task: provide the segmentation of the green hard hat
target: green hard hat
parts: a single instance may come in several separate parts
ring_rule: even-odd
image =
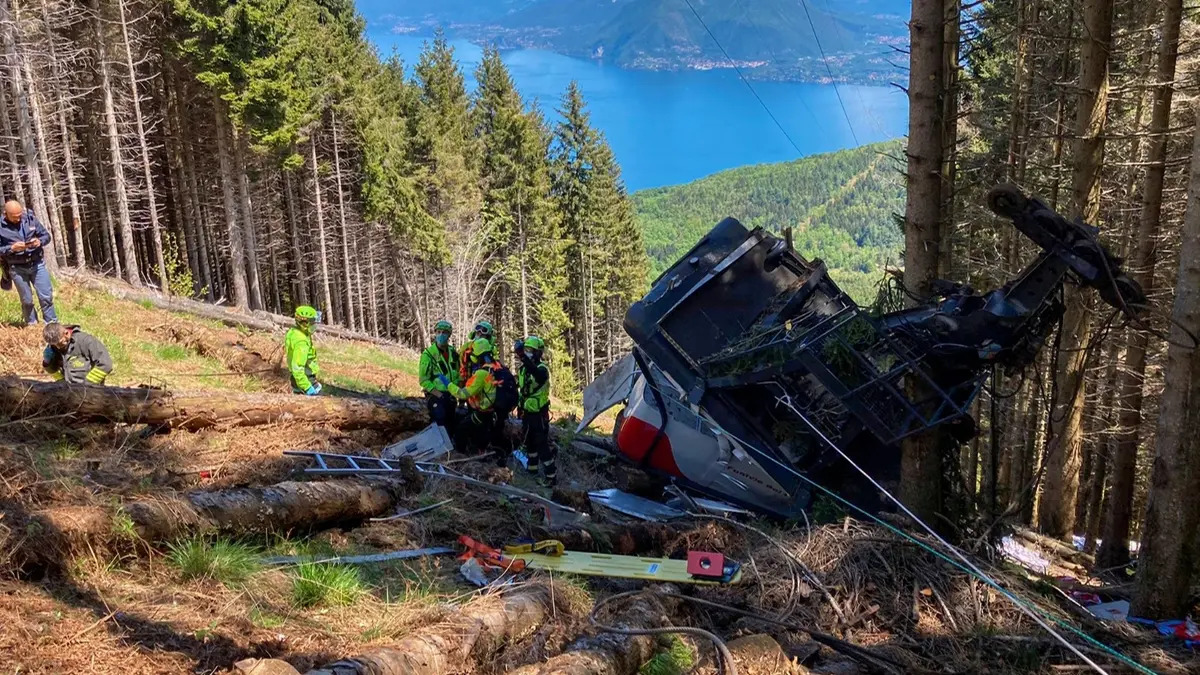
[[[482,358],[483,355],[492,353],[493,349],[492,343],[487,338],[476,338],[472,344],[472,353],[477,358]]]
[[[530,336],[525,338],[523,342],[524,346],[534,350],[541,351],[545,349],[545,341],[537,336]]]
[[[439,320],[436,324],[434,328],[434,332],[444,331],[449,333],[453,331],[452,325],[449,321],[445,320]]]
[[[295,313],[295,318],[312,321],[317,319],[318,313],[316,309],[307,305],[297,306]]]

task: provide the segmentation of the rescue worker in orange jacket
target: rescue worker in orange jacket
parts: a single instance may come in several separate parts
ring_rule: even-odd
[[[445,375],[440,375],[436,378],[454,398],[468,402],[469,414],[466,419],[465,438],[469,448],[478,451],[485,451],[491,443],[496,420],[495,406],[497,394],[497,383],[490,367],[493,348],[491,342],[485,338],[477,337],[473,342],[468,344],[470,351],[468,364],[469,374],[462,386],[452,381]]]

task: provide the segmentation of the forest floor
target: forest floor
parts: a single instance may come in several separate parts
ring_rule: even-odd
[[[57,564],[20,568],[17,552],[38,537],[28,527],[31,512],[109,507],[157,495],[303,479],[304,460],[281,455],[287,448],[370,455],[399,438],[383,433],[284,423],[255,427],[154,434],[142,426],[64,426],[53,420],[0,420],[0,673],[220,673],[246,658],[282,658],[301,672],[415,635],[480,599],[481,592],[463,580],[454,557],[429,557],[366,565],[268,567],[258,559],[265,555],[348,554],[453,545],[460,533],[497,546],[520,538],[545,536],[537,515],[511,502],[435,480],[400,503],[401,510],[454,499],[443,507],[410,518],[239,539],[186,539],[159,546],[142,541],[120,519],[94,538],[41,554]],[[657,530],[587,505],[585,490],[637,483],[635,473],[610,459],[563,450],[560,488],[540,492],[593,512],[586,532],[601,551],[676,556],[690,550],[716,550],[744,563],[744,580],[737,586],[688,588],[693,596],[735,605],[793,622],[790,628],[690,605],[672,612],[673,623],[707,628],[726,640],[767,633],[802,666],[740,662],[739,673],[867,673],[865,667],[794,628],[802,626],[852,642],[896,663],[884,672],[993,673],[1057,673],[1078,670],[1081,665],[998,593],[882,527],[857,522],[830,508],[820,509],[821,522],[795,523],[698,521]],[[57,302],[63,320],[79,324],[108,344],[117,366],[110,383],[198,390],[289,391],[279,354],[282,334],[240,330],[66,285],[59,287]],[[482,662],[465,659],[452,672],[500,673],[553,656],[588,629],[587,615],[596,601],[641,584],[559,574],[538,578],[553,594],[553,619]],[[979,564],[1025,597],[1159,672],[1200,672],[1188,651],[1145,632],[1098,622],[1071,608],[1047,579],[1036,579],[997,559]],[[323,338],[319,344],[327,381],[353,391],[400,396],[417,394],[415,354],[408,350]],[[41,331],[19,326],[14,293],[0,293],[0,375],[39,376]],[[640,670],[651,675],[716,672],[710,645],[687,636],[662,639],[658,654]],[[466,462],[455,468],[534,491],[540,488],[522,472],[497,474],[490,463]],[[1092,649],[1088,653],[1103,664],[1115,663]],[[1133,672],[1110,664],[1108,672]]]

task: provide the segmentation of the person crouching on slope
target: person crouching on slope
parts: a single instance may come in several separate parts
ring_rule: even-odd
[[[293,393],[301,393],[310,396],[317,396],[322,390],[322,385],[317,381],[320,371],[316,350],[312,340],[312,334],[316,324],[320,322],[320,313],[315,308],[306,305],[297,307],[294,314],[295,326],[289,329],[285,338],[286,357],[292,385]]]
[[[490,364],[492,360],[492,344],[485,338],[480,337],[470,344],[471,350],[469,367],[471,372],[463,387],[451,381],[447,375],[436,376],[439,382],[449,393],[457,399],[466,401],[470,410],[467,429],[465,430],[467,442],[472,449],[478,451],[485,451],[492,444],[496,417],[495,406],[497,394],[497,384],[492,375]]]
[[[43,353],[43,369],[57,380],[72,384],[84,384],[103,385],[107,376],[113,371],[113,362],[107,349],[98,339],[80,330],[79,326],[51,322],[46,324],[43,330],[44,339],[47,345]]]
[[[458,352],[451,343],[452,325],[449,321],[441,320],[435,325],[433,342],[421,353],[419,365],[419,382],[424,393],[431,420],[444,428],[453,439],[455,434],[457,401],[450,393],[448,387],[449,383],[461,384],[456,367],[459,362]],[[447,378],[447,384],[443,384],[439,378],[443,376]]]
[[[515,348],[521,363],[517,377],[519,396],[517,414],[523,424],[523,434],[528,460],[527,467],[530,473],[537,474],[540,468],[543,474],[539,481],[544,485],[555,484],[557,471],[555,447],[549,442],[550,406],[550,370],[543,361],[545,342],[537,336],[530,336],[517,341]]]

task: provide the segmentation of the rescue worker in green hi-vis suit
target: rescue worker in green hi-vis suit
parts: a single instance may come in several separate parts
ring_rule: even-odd
[[[557,475],[555,446],[549,443],[550,407],[550,372],[547,364],[543,362],[545,343],[539,336],[529,336],[514,345],[521,362],[517,377],[519,397],[517,413],[522,422],[528,462],[527,467],[530,473],[537,474],[540,468],[542,474],[540,481],[545,485],[554,485]]]
[[[449,383],[460,385],[457,368],[459,360],[458,350],[451,344],[452,324],[445,320],[439,320],[435,326],[433,342],[421,353],[419,364],[419,383],[425,394],[427,406],[432,422],[443,427],[451,437],[455,438],[457,402],[449,390]],[[445,376],[448,380],[448,384],[441,384],[440,376]]]
[[[316,324],[320,322],[321,313],[311,306],[299,306],[295,311],[295,326],[289,329],[285,338],[286,359],[294,393],[300,393],[314,397],[322,392],[322,386],[318,380],[320,370],[315,347],[312,340],[312,334]]]

